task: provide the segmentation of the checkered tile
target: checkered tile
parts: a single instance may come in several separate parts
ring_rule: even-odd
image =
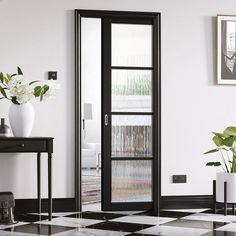
[[[0,236],[20,236],[26,235],[30,236],[41,235],[70,236],[86,236],[90,235],[107,236],[143,236],[159,235],[172,236],[199,236],[197,235],[210,236],[212,235],[217,236],[236,236],[236,216],[231,215],[225,216],[221,214],[214,214],[209,210],[203,209],[189,210],[164,210],[160,212],[160,216],[157,216],[155,212],[150,211],[146,212],[117,212],[87,211],[80,213],[76,212],[70,213],[54,213],[52,221],[48,221],[47,215],[29,214],[20,215],[16,216],[17,223],[13,225],[0,225]]]

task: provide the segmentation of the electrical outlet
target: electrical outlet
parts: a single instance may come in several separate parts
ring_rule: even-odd
[[[173,183],[186,183],[187,181],[187,176],[185,175],[173,175],[172,178]]]
[[[53,80],[57,80],[57,72],[55,71],[49,71],[48,74],[48,79],[51,80],[52,79]]]

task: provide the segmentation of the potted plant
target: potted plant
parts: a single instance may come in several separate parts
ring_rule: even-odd
[[[0,73],[0,99],[5,99],[10,101],[11,105],[9,111],[9,119],[13,134],[17,137],[29,137],[33,126],[35,114],[34,112],[34,108],[30,102],[31,99],[35,98],[39,98],[40,101],[43,101],[51,99],[55,97],[58,86],[55,80],[50,80],[42,84],[37,80],[33,81],[29,81],[24,78],[22,71],[18,66],[17,69],[17,73],[13,75]]]
[[[227,203],[236,203],[236,127],[230,126],[225,129],[223,133],[219,133],[213,132],[214,135],[212,140],[217,147],[204,153],[205,154],[218,153],[219,155],[220,161],[212,161],[207,163],[206,166],[211,166],[220,167],[223,171],[216,174],[216,202],[224,202],[224,182],[227,181]]]

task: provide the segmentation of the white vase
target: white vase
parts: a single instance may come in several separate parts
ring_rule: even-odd
[[[219,202],[223,203],[224,201],[224,182],[227,182],[227,203],[236,203],[236,173],[227,173],[221,172],[216,174],[216,201]]]
[[[32,104],[28,102],[28,103],[23,104],[19,105],[15,104],[12,103],[9,110],[9,119],[13,134],[16,137],[29,137],[31,133],[33,127],[35,115],[34,108]]]

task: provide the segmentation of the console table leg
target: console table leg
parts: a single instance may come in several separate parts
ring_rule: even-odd
[[[224,214],[226,217],[227,213],[227,182],[224,182]]]
[[[213,211],[215,215],[216,213],[216,180],[213,180]]]
[[[41,214],[41,153],[37,153],[37,187],[38,203],[38,213]]]
[[[52,219],[52,154],[50,153],[48,153],[48,203],[49,201],[48,207],[49,221],[53,220]]]

